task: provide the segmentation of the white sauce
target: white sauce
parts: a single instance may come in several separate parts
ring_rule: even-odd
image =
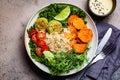
[[[112,0],[90,0],[89,6],[94,13],[98,15],[106,15],[107,14],[112,10],[113,4]]]

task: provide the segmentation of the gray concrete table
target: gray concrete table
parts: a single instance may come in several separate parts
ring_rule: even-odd
[[[57,2],[61,2],[73,4],[87,10],[87,0],[0,0],[0,80],[45,80],[44,75],[45,74],[38,70],[37,67],[33,65],[27,55],[27,53],[24,46],[24,33],[27,23],[30,18],[35,12],[51,3]],[[110,16],[106,17],[103,21],[114,25],[115,26],[120,29],[120,0],[117,0],[117,6],[114,12]],[[120,80],[120,77],[117,75],[120,75],[120,68],[115,74],[114,72],[114,77],[111,78],[114,80]]]

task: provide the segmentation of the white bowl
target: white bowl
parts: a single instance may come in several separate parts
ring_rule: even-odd
[[[30,39],[28,36],[27,29],[31,27],[35,22],[39,15],[39,12],[44,10],[46,7],[42,9],[35,13],[30,19],[27,25],[25,32],[24,39],[25,45],[28,55],[31,60],[37,67],[45,72],[50,74],[50,72],[48,68],[49,67],[47,67],[44,65],[40,63],[35,61],[31,56],[30,53],[30,49],[28,44]],[[88,56],[89,60],[88,62],[90,62],[95,55],[96,49],[97,49],[98,41],[98,34],[95,24],[92,19],[87,12],[83,10],[86,14],[87,15],[86,18],[87,22],[87,26],[91,29],[93,33],[93,37],[90,43],[89,44],[91,48],[90,49],[88,52],[87,58]],[[89,63],[84,63],[84,67],[83,65],[80,69],[74,69],[70,71],[70,72],[65,74],[61,74],[60,76],[64,76],[69,75],[76,73],[84,68],[85,68],[85,66]],[[61,3],[63,4],[58,3],[61,5],[66,5],[73,6],[82,10],[82,9],[73,5],[69,4],[65,4]]]

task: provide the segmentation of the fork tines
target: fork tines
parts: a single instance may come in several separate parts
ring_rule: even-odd
[[[112,52],[115,48],[116,47],[115,44],[111,43],[101,51],[103,51],[104,54],[105,52],[105,56],[106,55]]]

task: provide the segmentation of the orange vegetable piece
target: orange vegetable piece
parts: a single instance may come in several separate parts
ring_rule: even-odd
[[[71,26],[68,26],[69,31],[73,34],[77,34],[77,32],[76,28],[70,25]]]
[[[76,35],[74,34],[68,33],[64,33],[64,37],[71,40],[71,39],[75,39],[76,37]]]
[[[84,28],[88,28],[86,24],[84,27]]]
[[[77,43],[78,42],[74,39],[70,40],[70,46],[73,47],[73,45]]]
[[[78,37],[78,35],[75,39],[77,43],[83,43]]]
[[[85,28],[87,29],[82,29],[78,32],[78,36],[81,41],[86,43],[90,41],[91,41],[91,40],[93,36],[92,30],[90,29]]]
[[[68,25],[72,25],[74,20],[75,19],[79,17],[76,15],[71,15],[68,19]]]
[[[75,20],[74,18],[73,25],[74,27],[79,30],[84,28],[85,26],[84,20],[81,18],[76,18]]]
[[[79,53],[79,54],[84,52],[86,49],[88,45],[89,44],[74,44],[73,47],[75,51],[75,52]]]

